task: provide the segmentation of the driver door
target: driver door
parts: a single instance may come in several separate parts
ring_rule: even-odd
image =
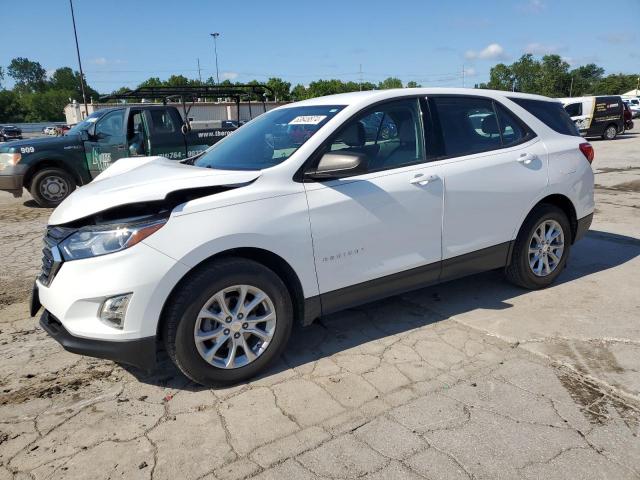
[[[127,156],[126,130],[124,121],[125,117],[125,109],[120,109],[108,113],[99,119],[96,123],[94,134],[84,143],[86,159],[89,172],[92,179],[102,172],[116,160]]]

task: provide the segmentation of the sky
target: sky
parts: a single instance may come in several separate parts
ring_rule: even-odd
[[[594,62],[610,73],[636,73],[640,71],[640,0],[616,0],[614,8],[605,8],[601,0],[334,0],[296,1],[116,0],[75,0],[74,4],[82,62],[88,83],[103,94],[124,86],[132,88],[151,76],[166,78],[174,73],[198,79],[197,63],[199,58],[203,80],[215,74],[214,44],[210,32],[219,32],[218,51],[220,78],[236,81],[265,80],[272,76],[280,77],[294,84],[306,84],[319,78],[377,82],[389,76],[396,76],[405,82],[413,80],[424,86],[463,86],[463,80],[466,86],[488,80],[490,68],[498,62],[511,63],[527,51],[538,56],[556,52],[573,66]],[[28,0],[7,4],[3,10],[13,20],[4,22],[0,36],[0,66],[6,67],[12,58],[20,56],[39,61],[49,73],[62,65],[78,69],[68,0]]]

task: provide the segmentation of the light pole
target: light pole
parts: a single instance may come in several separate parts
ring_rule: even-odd
[[[220,84],[219,75],[218,61],[217,46],[217,39],[220,35],[220,33],[216,32],[209,34],[213,37],[214,43],[215,62],[216,66],[216,82],[218,85]]]
[[[84,81],[84,77],[82,68],[80,55],[76,28],[74,12],[72,0],[69,0],[72,18],[76,48],[79,67],[80,79],[80,83],[83,101],[85,108],[85,116],[89,116],[85,90]]]

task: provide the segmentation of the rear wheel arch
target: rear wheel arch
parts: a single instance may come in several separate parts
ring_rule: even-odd
[[[175,285],[165,300],[160,316],[157,327],[157,338],[161,337],[166,319],[165,312],[172,299],[181,286],[192,276],[213,263],[222,259],[235,258],[251,260],[258,263],[274,272],[282,281],[285,285],[290,295],[294,313],[294,317],[300,324],[304,323],[305,315],[305,300],[301,282],[295,271],[287,261],[280,256],[268,250],[260,248],[246,247],[231,249],[220,252],[202,261],[187,272]]]
[[[562,194],[551,194],[538,201],[529,211],[523,220],[518,230],[518,234],[527,220],[536,210],[541,205],[546,204],[555,206],[561,209],[565,214],[569,220],[572,245],[576,237],[578,226],[578,220],[576,210],[571,200],[566,196]],[[508,263],[511,261],[511,251],[509,254]]]

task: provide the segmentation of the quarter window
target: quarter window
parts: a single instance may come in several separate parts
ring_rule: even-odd
[[[424,162],[424,139],[420,108],[418,99],[407,99],[392,102],[367,110],[355,119],[349,122],[338,132],[330,142],[328,150],[365,154],[369,172],[391,169]]]

